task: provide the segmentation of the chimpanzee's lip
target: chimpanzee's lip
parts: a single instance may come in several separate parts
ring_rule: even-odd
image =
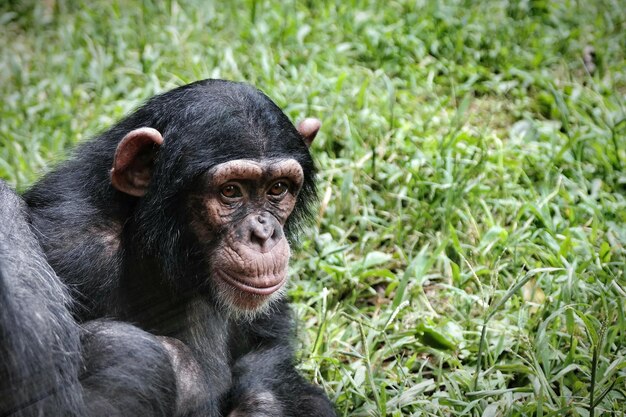
[[[270,295],[282,287],[286,279],[286,273],[283,277],[276,279],[272,279],[266,284],[266,280],[258,278],[238,277],[230,274],[223,270],[219,272],[219,277],[229,284],[241,290],[252,294],[266,296]]]

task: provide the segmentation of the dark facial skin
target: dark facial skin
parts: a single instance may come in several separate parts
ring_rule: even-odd
[[[201,203],[193,205],[202,212],[195,213],[198,237],[205,244],[217,245],[212,254],[211,276],[221,300],[236,309],[249,312],[261,308],[279,294],[287,279],[287,269],[290,251],[283,228],[294,207],[303,179],[302,167],[293,158],[267,161],[235,160],[217,165],[207,175],[207,183],[201,195],[196,197]],[[215,244],[215,236],[219,236],[221,241]]]

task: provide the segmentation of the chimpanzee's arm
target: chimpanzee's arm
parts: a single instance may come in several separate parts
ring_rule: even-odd
[[[0,179],[0,416],[66,415],[71,416],[85,415],[85,407],[81,400],[82,392],[78,377],[81,364],[80,349],[80,327],[73,319],[68,308],[69,298],[66,290],[47,263],[39,245],[29,227],[24,202]]]
[[[167,417],[173,415],[177,407],[176,402],[177,390],[174,370],[172,366],[169,353],[158,338],[130,324],[106,320],[95,320],[85,324],[82,339],[84,368],[80,376],[81,384],[84,390],[84,401],[88,412],[84,415],[95,416],[137,416],[142,415]]]
[[[154,336],[132,325],[108,320],[91,321],[81,326],[71,315],[71,303],[67,289],[48,264],[37,241],[28,224],[28,213],[23,202],[7,185],[0,181],[0,416],[62,416],[66,417],[147,415],[169,417],[175,411],[177,392],[174,364],[167,347]]]
[[[248,328],[253,335],[248,345],[257,347],[239,358],[235,363],[232,370],[233,382],[226,411],[228,417],[285,417],[289,416],[316,417],[332,417],[336,415],[331,403],[322,390],[308,382],[300,376],[295,367],[294,351],[290,343],[292,339],[292,325],[289,308],[285,303],[273,310],[273,314],[264,316],[254,321]]]
[[[251,352],[238,360],[233,370],[234,384],[230,395],[232,408],[230,410],[229,417],[259,416],[268,417],[296,416],[309,417],[332,417],[336,415],[329,400],[320,389],[305,381],[297,372],[293,363],[293,353],[290,348],[283,346],[274,347]]]

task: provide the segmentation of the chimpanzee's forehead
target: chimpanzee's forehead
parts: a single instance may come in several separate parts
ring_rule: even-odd
[[[182,137],[173,140],[186,149],[187,159],[208,162],[211,167],[223,162],[236,159],[261,160],[284,158],[292,158],[298,160],[309,159],[308,149],[304,141],[295,128],[287,119],[285,123],[274,123],[262,120],[251,123],[243,123],[235,118],[215,120],[215,123],[205,123],[186,126]],[[165,135],[165,144],[169,138]]]
[[[294,126],[287,117],[276,106],[268,109],[249,109],[233,106],[226,106],[215,109],[211,108],[207,109],[196,108],[188,112],[185,117],[175,123],[173,130],[181,131],[192,141],[210,142],[212,146],[234,144],[238,146],[252,146],[257,147],[262,144],[278,144],[283,141],[299,136]]]
[[[286,115],[268,98],[257,90],[245,85],[217,82],[208,82],[179,91],[175,95],[184,97],[167,101],[170,107],[183,106],[177,117],[166,118],[169,122],[161,126],[153,126],[163,134],[164,148],[170,157],[161,159],[165,161],[164,170],[182,172],[191,177],[208,171],[222,163],[233,160],[244,160],[264,161],[290,158],[298,162],[308,173],[313,164],[307,145],[302,137]]]

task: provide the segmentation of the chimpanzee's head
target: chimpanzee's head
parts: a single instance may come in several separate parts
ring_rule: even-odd
[[[317,119],[306,119],[295,128],[279,108],[264,94],[248,85],[218,80],[207,80],[176,89],[152,99],[117,127],[123,134],[117,146],[110,178],[113,188],[138,200],[131,222],[134,226],[135,244],[142,247],[142,256],[153,256],[157,260],[166,279],[182,292],[206,292],[233,311],[249,315],[261,311],[282,293],[286,281],[291,237],[315,199],[315,168],[308,148],[321,126]]]

